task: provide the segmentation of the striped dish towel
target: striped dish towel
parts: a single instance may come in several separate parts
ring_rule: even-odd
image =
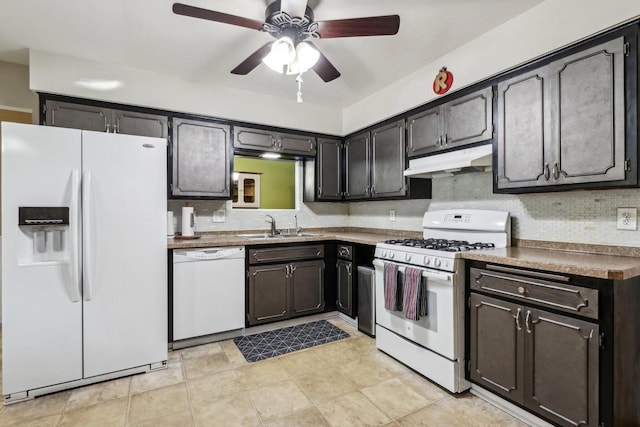
[[[420,290],[421,286],[422,270],[409,267],[406,267],[405,272],[403,304],[404,317],[410,320],[419,320],[420,316],[420,299],[421,294]]]
[[[384,287],[385,309],[394,311],[398,309],[396,302],[397,298],[397,292],[398,282],[397,278],[398,272],[398,264],[390,263],[384,262]]]

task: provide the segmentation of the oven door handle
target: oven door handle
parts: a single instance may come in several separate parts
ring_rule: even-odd
[[[414,266],[411,267],[422,270],[422,276],[428,279],[436,279],[449,282],[452,281],[453,273],[436,272],[438,271],[429,270]],[[384,269],[384,263],[389,261],[385,261],[378,259],[374,259],[373,264],[374,266],[379,268]],[[398,271],[404,273],[407,266],[399,263],[391,262],[398,265]]]

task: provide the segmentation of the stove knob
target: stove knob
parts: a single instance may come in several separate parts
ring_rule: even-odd
[[[441,265],[441,260],[437,258],[435,258],[434,261],[434,266],[436,267],[440,267]]]
[[[411,254],[405,254],[405,261],[410,262],[412,257]]]
[[[428,256],[424,256],[423,264],[426,266],[428,266],[430,263],[430,258]]]
[[[382,257],[386,257],[387,255],[387,250],[382,250],[381,255],[382,253]]]
[[[390,251],[389,256],[390,259],[394,259],[395,257],[395,253],[392,251]]]

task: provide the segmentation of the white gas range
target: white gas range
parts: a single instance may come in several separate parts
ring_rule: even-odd
[[[471,387],[464,377],[464,262],[460,257],[463,252],[471,250],[484,250],[509,246],[511,234],[510,216],[507,211],[458,209],[426,212],[423,219],[423,239],[407,239],[389,240],[376,246],[374,263],[376,280],[376,347],[452,392],[463,392]],[[407,268],[421,270],[420,289],[426,288],[426,306],[419,320],[408,320],[401,308],[385,309],[385,264],[396,264],[390,271],[397,271],[395,277],[401,294]]]

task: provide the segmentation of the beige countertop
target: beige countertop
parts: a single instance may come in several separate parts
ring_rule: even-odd
[[[465,252],[461,258],[525,268],[531,268],[553,272],[578,275],[604,279],[622,280],[640,276],[640,249],[608,246],[516,240],[513,247],[507,248]],[[240,246],[310,242],[339,241],[357,244],[372,245],[390,239],[404,237],[421,237],[421,232],[356,228],[332,228],[328,229],[307,229],[303,232],[314,235],[297,237],[255,238],[250,239],[239,237],[238,234],[251,234],[265,231],[242,230],[230,232],[219,232],[203,233],[199,239],[188,240],[168,239],[168,249],[200,248],[226,246]]]
[[[422,237],[421,232],[412,232],[391,230],[340,228],[333,228],[329,229],[305,229],[304,234],[314,234],[300,237],[285,237],[245,238],[237,236],[243,234],[249,234],[264,233],[264,230],[242,230],[231,232],[214,232],[201,234],[199,239],[185,240],[168,238],[168,249],[201,248],[223,246],[237,246],[296,243],[307,242],[340,241],[349,243],[369,245],[373,246],[382,241],[400,237],[413,237],[418,238]]]
[[[604,279],[622,280],[640,276],[640,257],[568,251],[542,248],[512,247],[508,248],[465,252],[462,258],[467,259],[518,267],[531,268],[552,272],[571,274]]]

